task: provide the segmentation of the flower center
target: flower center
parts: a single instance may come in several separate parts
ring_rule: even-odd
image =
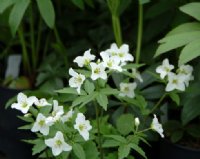
[[[22,107],[25,108],[29,105],[28,104],[24,102],[23,104],[22,102]]]
[[[90,64],[90,60],[89,59],[85,59],[84,61],[84,65],[89,65]]]
[[[170,69],[167,67],[164,68],[166,72],[170,72]]]
[[[84,124],[80,124],[79,127],[80,131],[83,131],[85,129],[85,125]]]
[[[44,125],[45,121],[44,120],[40,120],[39,123],[40,126],[42,127]]]
[[[172,83],[175,84],[179,83],[178,82],[178,80],[177,79],[173,79]]]
[[[108,67],[112,67],[113,65],[112,61],[111,60],[107,62]]]
[[[79,76],[75,78],[75,82],[78,83],[82,83],[82,78]]]
[[[129,87],[127,86],[125,87],[124,88],[124,92],[129,92]]]
[[[56,144],[59,148],[62,144],[62,141],[60,140],[56,140]]]
[[[100,72],[100,68],[96,68],[94,71],[95,74],[99,74]]]
[[[120,58],[124,57],[124,53],[119,53],[119,55],[118,53],[119,57],[122,57]]]

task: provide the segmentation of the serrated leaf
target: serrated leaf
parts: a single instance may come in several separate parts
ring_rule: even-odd
[[[84,5],[84,1],[82,0],[71,0],[74,4],[75,5],[81,9],[84,10],[85,6]]]
[[[147,159],[147,158],[144,151],[137,145],[133,143],[131,143],[129,144],[132,149],[133,149],[146,159]]]
[[[132,130],[133,132],[134,126],[134,118],[132,114],[124,114],[122,115],[118,118],[116,123],[117,129],[122,135],[128,135]]]
[[[58,93],[63,93],[70,94],[81,95],[86,95],[86,92],[82,90],[81,90],[80,94],[78,94],[77,90],[74,88],[67,87],[69,88],[65,88],[58,90],[55,91]]]
[[[51,0],[36,0],[40,13],[43,19],[49,28],[53,29],[55,24],[55,11],[52,3]]]
[[[198,2],[191,2],[193,3],[189,3],[185,5],[180,7],[180,10],[185,13],[195,18],[200,21],[200,8],[199,10],[200,6],[200,3]]]
[[[84,88],[87,93],[90,94],[93,92],[94,92],[95,88],[94,84],[88,80],[86,80],[84,84]]]
[[[96,99],[99,105],[103,107],[104,110],[107,110],[108,103],[108,99],[106,95],[101,93],[97,93],[99,94],[96,96]]]
[[[120,145],[120,142],[115,140],[109,139],[107,141],[106,139],[102,145],[103,148],[116,147]]]
[[[170,92],[169,94],[170,98],[177,104],[178,107],[180,104],[180,98],[178,94],[174,92]]]
[[[74,143],[72,146],[73,151],[76,156],[80,159],[86,159],[85,154],[85,153],[82,146],[80,144]]]
[[[183,131],[180,130],[178,131],[173,132],[170,138],[170,140],[173,142],[171,143],[175,143],[179,141],[183,136]]]
[[[0,5],[0,14],[1,14],[10,6],[14,3],[13,0],[1,0]]]
[[[38,154],[39,153],[44,150],[47,146],[45,144],[43,140],[39,139],[34,141],[36,142],[33,144],[35,144],[33,148],[32,149],[32,155]]]
[[[164,38],[159,41],[161,44],[158,48],[154,56],[157,56],[167,52],[174,49],[178,48],[187,44],[195,40],[200,39],[200,31],[194,31],[190,32],[185,32],[180,34],[169,36],[168,36]]]
[[[189,122],[195,118],[200,115],[200,96],[198,96],[188,99],[188,101],[183,105],[183,109],[181,113],[181,118],[183,125],[185,125]]]
[[[129,145],[120,145],[120,147],[118,149],[118,159],[122,159],[126,158],[129,154],[130,153],[130,149],[131,149]]]
[[[186,63],[190,61],[199,56],[200,56],[200,44],[199,46],[200,42],[200,38],[190,43],[183,48],[180,55],[179,60],[179,65],[185,64]]]
[[[105,135],[105,137],[111,138],[122,143],[126,143],[127,141],[123,136],[117,135]]]
[[[17,0],[11,11],[9,18],[9,23],[13,37],[15,35],[16,31],[17,31],[20,24],[25,13],[25,12],[27,9],[30,3],[30,0]]]

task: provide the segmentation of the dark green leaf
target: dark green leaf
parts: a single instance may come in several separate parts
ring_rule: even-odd
[[[4,12],[6,9],[14,3],[13,0],[1,0],[0,5],[0,14]]]
[[[105,141],[102,145],[103,148],[116,147],[120,145],[120,142],[115,140],[109,139],[107,140],[105,140]]]
[[[178,94],[174,92],[170,92],[169,94],[170,98],[177,104],[178,107],[180,104],[180,98]]]
[[[24,15],[24,14],[30,3],[30,0],[17,0],[14,6],[11,11],[9,18],[9,23],[13,37],[15,35],[16,31],[17,31],[20,24]]]
[[[121,93],[116,89],[114,89],[110,87],[107,87],[102,89],[101,88],[100,93],[107,95],[113,95]]]
[[[149,0],[139,0],[139,3],[142,5],[146,3],[149,3],[151,1]]]
[[[147,158],[144,151],[137,145],[133,143],[131,143],[129,144],[132,149],[133,149],[146,159],[147,159]]]
[[[72,146],[73,151],[78,158],[81,159],[86,159],[85,154],[85,153],[82,146],[80,144],[74,143]]]
[[[80,94],[78,94],[77,90],[74,88],[73,88],[67,87],[69,88],[64,88],[56,91],[56,92],[61,93],[72,94],[79,95],[86,95],[86,92],[82,90],[81,90]]]
[[[38,154],[39,153],[44,150],[47,146],[45,144],[43,140],[39,139],[37,140],[35,140],[34,144],[35,144],[33,148],[32,149],[32,155]]]
[[[183,131],[179,130],[180,131],[176,131],[172,133],[170,140],[174,143],[178,142],[183,136]]]
[[[189,125],[186,129],[187,133],[191,135],[192,137],[196,138],[200,138],[200,127],[197,123],[197,125],[191,124],[193,125]]]
[[[31,117],[22,116],[16,116],[19,118],[24,121],[28,122],[32,122],[30,123],[34,122],[34,119],[30,116]]]
[[[156,99],[160,98],[165,91],[164,90],[164,86],[162,85],[153,85],[155,86],[151,86],[146,88],[142,90],[142,94],[145,98],[146,99]]]
[[[84,10],[84,1],[82,0],[71,0],[74,4],[75,5],[81,9]]]
[[[99,105],[103,107],[104,110],[107,110],[108,103],[108,99],[106,95],[101,93],[97,93],[99,94],[96,96],[96,99]]]
[[[52,0],[36,0],[37,2],[38,7],[41,15],[48,27],[50,27],[52,29],[54,28],[55,22],[55,13],[53,5],[51,1]]]
[[[122,143],[126,143],[127,141],[125,138],[119,135],[105,135],[105,137],[111,138]]]

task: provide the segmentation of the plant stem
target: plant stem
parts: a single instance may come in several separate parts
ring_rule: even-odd
[[[145,132],[151,129],[152,128],[148,128],[140,131],[138,131],[134,134],[137,134]]]
[[[151,108],[150,114],[154,112],[157,108],[159,105],[160,107],[161,102],[163,101],[167,94],[168,93],[164,93],[162,96],[152,109]]]
[[[122,44],[122,39],[121,28],[119,16],[115,15],[112,15],[112,21],[114,34],[116,42],[119,48]]]
[[[41,34],[42,28],[41,30],[42,24],[42,19],[43,18],[39,17],[38,31],[37,38],[36,51],[35,55],[36,53],[36,58],[38,61],[38,57],[40,49],[41,38]]]
[[[31,74],[31,69],[29,60],[28,55],[28,54],[25,41],[23,31],[23,29],[21,25],[18,30],[18,34],[20,41],[22,49],[22,57],[23,65],[23,69],[25,72],[26,73],[29,75]]]
[[[136,56],[136,63],[139,63],[141,51],[142,38],[143,28],[143,5],[139,3],[138,16],[138,30],[137,41]]]
[[[102,143],[101,139],[102,141],[100,131],[100,123],[99,112],[99,108],[95,100],[94,102],[96,114],[97,129],[98,133],[98,145],[100,153],[100,159],[101,159],[105,158],[103,156]]]
[[[34,24],[33,9],[33,4],[32,6],[33,1],[30,6],[30,31],[31,43],[31,47],[32,59],[32,63],[34,70],[36,68],[37,62],[36,55],[35,44],[34,29]]]

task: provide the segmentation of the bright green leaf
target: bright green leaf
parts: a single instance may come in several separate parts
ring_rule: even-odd
[[[24,14],[30,3],[30,0],[17,0],[14,6],[11,11],[9,18],[9,23],[13,37],[15,35],[16,31],[17,31],[20,24],[24,15]]]
[[[198,2],[191,2],[193,3],[189,3],[185,5],[180,7],[180,10],[185,13],[195,18],[200,21],[200,3]]]
[[[94,92],[95,88],[94,84],[88,80],[86,80],[84,84],[84,88],[87,93],[90,94],[93,92]]]
[[[32,125],[26,125],[18,127],[18,129],[25,130],[30,130],[32,127]]]
[[[24,121],[28,122],[32,122],[30,123],[34,122],[34,119],[32,117],[20,116],[16,116],[19,118]]]
[[[82,146],[79,144],[76,143],[72,145],[72,148],[75,155],[80,159],[86,159],[85,154],[85,153]]]
[[[13,0],[1,0],[0,5],[0,14],[1,14],[10,6],[14,3]]]
[[[99,94],[96,96],[96,99],[99,105],[103,107],[104,110],[107,110],[108,103],[108,99],[106,95],[101,93],[97,93]]]
[[[82,90],[81,89],[81,93],[79,94],[78,93],[76,89],[74,88],[73,88],[67,87],[69,88],[65,88],[55,91],[59,93],[65,93],[63,94],[67,93],[65,94],[70,94],[82,95],[86,95],[86,92]]]
[[[55,11],[52,3],[51,0],[36,0],[37,2],[38,7],[41,15],[48,27],[50,27],[52,29],[54,28],[55,22]]]
[[[47,146],[45,144],[43,140],[39,139],[37,140],[35,140],[34,144],[35,144],[33,148],[32,149],[32,155],[38,154],[39,153],[44,150]]]
[[[85,150],[86,159],[98,159],[99,157],[99,153],[97,147],[95,143],[91,141],[87,142],[84,144],[84,152]]]
[[[179,60],[179,65],[185,64],[186,63],[190,61],[199,56],[200,56],[200,44],[199,46],[200,42],[200,38],[190,43],[183,48],[180,55]]]
[[[170,92],[169,94],[170,98],[177,104],[178,107],[180,104],[180,98],[178,94],[174,92]]]
[[[106,139],[102,145],[103,148],[116,147],[120,145],[120,142],[112,139],[108,139],[107,141]]]
[[[107,95],[113,95],[121,93],[116,89],[114,89],[110,87],[107,87],[102,89],[101,88],[100,93]]]
[[[126,158],[129,154],[130,153],[130,149],[131,149],[129,145],[120,145],[120,147],[118,149],[118,159],[122,159]]]
[[[126,143],[127,141],[123,136],[117,135],[105,135],[105,137],[111,138],[122,143]]]

